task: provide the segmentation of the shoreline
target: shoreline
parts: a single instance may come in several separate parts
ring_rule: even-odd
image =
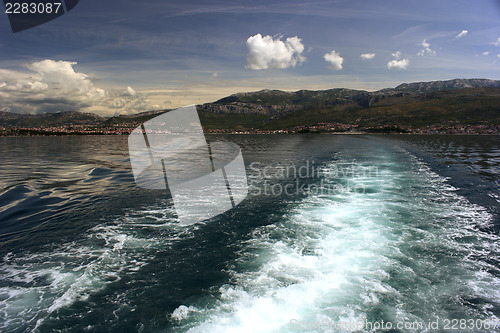
[[[400,135],[423,136],[430,136],[434,135],[441,136],[499,136],[500,133],[448,133],[444,132],[430,133],[419,133],[383,132],[335,132],[313,133],[283,132],[240,132],[236,131],[234,132],[204,132],[205,135]],[[56,133],[44,134],[6,134],[0,133],[0,138],[15,137],[69,137],[92,136],[128,136],[130,133],[68,133],[54,132]]]

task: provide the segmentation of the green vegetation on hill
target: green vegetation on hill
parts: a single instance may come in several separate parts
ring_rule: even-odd
[[[286,93],[270,91],[234,95],[212,104],[220,106],[230,104],[250,109],[253,103],[258,102],[260,106],[265,105],[270,102],[289,104],[294,107],[276,114],[257,114],[213,112],[207,111],[212,109],[205,106],[200,106],[200,117],[202,124],[208,128],[253,129],[285,129],[301,126],[307,126],[323,123],[339,123],[356,125],[360,127],[380,127],[392,125],[415,128],[449,122],[457,122],[461,124],[474,125],[484,124],[493,125],[500,125],[500,88],[466,88],[453,90],[435,91],[424,93],[407,93],[403,92],[373,93],[349,90],[329,90],[321,92],[306,92]],[[297,99],[299,93],[303,96],[308,95],[302,99]],[[305,99],[314,101],[309,104],[304,102]],[[295,103],[301,103],[299,109]]]
[[[269,121],[269,116],[265,115],[255,114],[218,114],[210,113],[206,111],[199,111],[200,121],[204,129],[226,129],[243,130],[255,128],[255,129],[260,128]]]
[[[333,89],[318,91],[301,90],[294,92],[271,90],[235,94],[211,103],[197,106],[202,125],[207,130],[291,130],[295,132],[319,131],[328,129],[332,131],[348,131],[352,129],[375,131],[402,131],[427,127],[440,126],[444,128],[448,126],[493,126],[492,131],[497,133],[500,126],[500,81],[481,79],[454,79],[456,80],[409,83],[373,92],[348,89]],[[106,118],[93,114],[74,111],[34,115],[16,114],[8,112],[0,112],[0,128],[9,133],[18,129],[38,131],[57,126],[57,133],[111,133],[120,134],[127,133],[144,122],[169,110],[157,110],[131,115],[123,115]]]
[[[159,110],[155,111],[148,111],[133,115],[126,115],[114,116],[107,119],[103,122],[103,126],[112,126],[128,124],[134,123],[139,124],[144,122],[152,118],[168,111],[169,110]]]
[[[40,127],[61,126],[82,125],[100,123],[106,119],[96,114],[71,111],[65,112],[49,113],[33,115],[31,114],[19,114],[7,112],[0,112],[0,127]]]

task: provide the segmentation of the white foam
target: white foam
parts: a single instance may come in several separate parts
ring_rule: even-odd
[[[188,318],[189,314],[192,312],[199,312],[199,310],[195,307],[182,305],[175,309],[171,315],[171,318],[176,321],[179,322]]]
[[[450,293],[456,295],[463,292],[460,288],[466,283],[479,295],[493,302],[500,301],[500,294],[491,290],[499,290],[500,279],[488,273],[477,274],[475,270],[484,268],[486,263],[481,260],[489,250],[499,255],[498,236],[477,230],[491,223],[491,217],[484,208],[472,204],[456,193],[456,189],[446,183],[446,179],[430,171],[428,167],[409,155],[411,168],[391,171],[396,165],[386,162],[375,177],[354,176],[349,181],[378,189],[370,193],[335,193],[327,197],[309,197],[280,225],[265,226],[256,231],[252,240],[248,242],[247,252],[238,261],[257,260],[261,263],[258,269],[250,271],[232,270],[234,284],[221,287],[218,305],[204,311],[204,320],[191,324],[190,332],[289,332],[291,322],[315,325],[326,318],[338,322],[365,320],[367,311],[382,304],[388,299],[399,305],[390,318],[394,322],[406,320],[426,321],[433,315],[447,318],[446,305],[438,303]],[[429,247],[435,247],[450,257],[450,267],[434,261],[433,257],[420,257],[407,251],[413,248],[426,252]],[[396,271],[400,279],[411,284],[400,290],[392,285],[391,274]],[[287,235],[287,230],[294,230],[293,236],[274,242],[268,237],[269,233]],[[419,293],[407,294],[412,282],[414,286]],[[442,272],[450,280],[441,282],[438,275]],[[470,252],[478,254],[472,261],[467,257]],[[427,275],[429,269],[434,269],[435,277]],[[436,283],[443,285],[437,290],[431,286]],[[480,315],[493,315],[488,309]],[[428,311],[423,317],[413,314]],[[407,183],[415,189],[404,188]],[[466,243],[460,240],[470,238]]]
[[[50,252],[30,253],[24,253],[18,257],[11,253],[3,257],[4,264],[0,267],[0,278],[12,286],[0,288],[0,330],[15,330],[21,323],[33,325],[34,329],[38,329],[48,315],[72,304],[77,301],[85,301],[92,294],[100,291],[108,284],[120,279],[123,274],[135,274],[147,264],[148,257],[143,252],[149,249],[165,245],[168,239],[144,238],[138,237],[134,223],[125,223],[121,225],[119,220],[114,223],[102,224],[89,230],[80,240],[61,245],[59,249]],[[145,219],[145,214],[128,214],[129,222],[137,222]],[[175,234],[173,239],[179,237]]]

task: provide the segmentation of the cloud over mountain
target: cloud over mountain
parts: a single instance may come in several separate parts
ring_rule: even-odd
[[[302,54],[304,51],[304,46],[302,43],[301,39],[296,36],[288,38],[283,42],[280,37],[276,38],[276,39],[268,35],[263,37],[260,33],[248,38],[246,44],[248,49],[247,60],[247,67],[253,70],[259,70],[272,68],[283,69],[299,65],[307,59]]]
[[[432,56],[436,55],[436,52],[430,48],[430,43],[428,43],[425,39],[418,45],[422,46],[421,52],[420,50],[418,54],[420,56],[422,56],[428,55]]]
[[[389,69],[403,69],[403,70],[407,68],[409,64],[409,60],[407,59],[401,59],[401,53],[402,52],[398,51],[392,54],[392,55],[395,59],[388,62],[387,67]]]
[[[131,87],[106,91],[95,86],[87,74],[76,72],[73,67],[77,62],[65,61],[57,61],[48,59],[25,65],[26,71],[0,69],[0,97],[2,101],[2,111],[7,111],[19,113],[37,113],[67,111],[89,111],[101,113],[124,113],[142,111],[152,107],[144,95],[138,93]]]
[[[332,70],[337,71],[342,69],[342,65],[344,60],[340,55],[340,53],[339,53],[334,50],[333,49],[330,53],[326,53],[324,56],[324,60],[329,63],[328,67]]]

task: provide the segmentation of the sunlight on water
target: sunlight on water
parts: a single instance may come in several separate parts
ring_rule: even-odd
[[[413,157],[404,154],[400,158],[408,159],[411,167],[402,171],[394,156],[378,161],[378,173],[369,177],[354,177],[348,181],[371,190],[364,193],[346,193],[320,197],[308,197],[280,223],[258,229],[247,245],[247,249],[232,272],[233,282],[220,288],[216,306],[202,311],[197,305],[183,306],[183,316],[179,316],[179,307],[172,315],[181,330],[192,332],[316,332],[321,327],[333,328],[333,323],[344,323],[344,331],[357,331],[360,327],[348,328],[347,323],[362,323],[381,321],[396,323],[416,322],[425,324],[437,318],[481,318],[498,319],[490,310],[491,304],[500,302],[500,283],[498,268],[489,264],[481,253],[499,257],[498,237],[478,230],[490,223],[491,217],[484,209],[473,205],[454,193],[455,189]],[[251,271],[243,269],[247,261],[259,262],[258,269]],[[340,161],[329,168],[349,165],[353,161]],[[473,302],[468,311],[463,308]],[[329,179],[331,184],[340,179]]]
[[[93,159],[68,172],[63,165],[74,162],[54,162],[56,168],[44,170],[49,176],[39,179],[29,178],[12,187],[13,179],[1,194],[6,200],[0,211],[6,219],[5,227],[11,228],[19,221],[30,221],[27,230],[8,230],[2,235],[5,246],[0,265],[0,330],[47,332],[72,329],[79,331],[234,332],[339,332],[371,331],[361,324],[383,322],[424,325],[399,331],[424,331],[429,322],[448,319],[498,320],[500,304],[500,251],[498,234],[491,231],[495,216],[488,207],[472,202],[445,178],[432,170],[430,164],[394,144],[347,138],[336,139],[324,136],[309,143],[301,137],[292,137],[288,147],[280,136],[277,140],[286,148],[261,153],[275,144],[267,139],[247,138],[247,150],[259,152],[253,158],[259,166],[247,170],[255,190],[270,186],[277,189],[291,183],[304,192],[273,196],[261,191],[250,196],[236,209],[209,221],[186,228],[180,225],[174,211],[161,192],[137,192],[127,162],[121,155],[96,165]],[[279,180],[280,165],[294,168],[304,164],[303,155],[318,172],[304,177],[294,174]],[[35,237],[29,237],[36,216],[44,216],[36,227]],[[310,147],[335,147],[323,154]],[[57,172],[64,174],[65,185],[57,182]]]

